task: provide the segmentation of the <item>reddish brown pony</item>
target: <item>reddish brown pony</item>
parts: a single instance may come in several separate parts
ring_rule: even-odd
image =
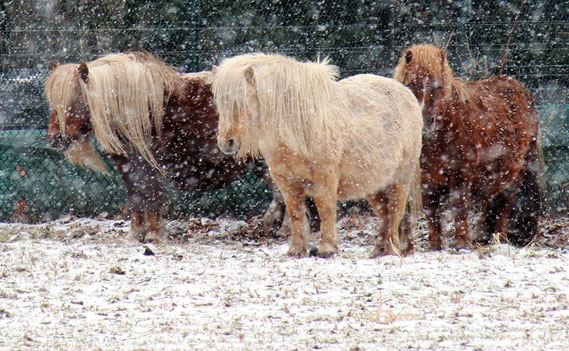
[[[126,186],[131,217],[131,231],[140,241],[155,241],[162,235],[162,193],[164,176],[181,189],[203,192],[225,187],[251,170],[266,181],[270,180],[263,164],[250,161],[238,162],[235,158],[225,155],[218,150],[216,137],[217,133],[218,115],[212,102],[211,72],[183,75],[148,53],[112,54],[87,64],[52,66],[52,71],[46,85],[46,93],[53,111],[50,120],[48,139],[53,146],[64,148],[69,161],[100,171],[106,170],[89,138],[92,132],[116,165]],[[280,194],[275,190],[273,203],[265,216],[265,226],[266,230],[284,214],[284,203]],[[122,81],[116,81],[124,74]]]
[[[424,122],[422,155],[421,160],[424,210],[428,221],[430,246],[434,249],[442,248],[441,231],[441,213],[446,202],[453,218],[455,232],[453,246],[457,248],[468,248],[472,243],[468,219],[472,201],[481,206],[482,214],[478,224],[481,242],[488,242],[492,236],[502,242],[506,240],[516,244],[526,244],[536,235],[541,201],[540,177],[543,171],[538,116],[532,95],[516,80],[501,76],[479,81],[465,82],[453,76],[444,50],[430,45],[417,45],[404,50],[403,56],[395,70],[394,78],[410,88],[422,106]]]

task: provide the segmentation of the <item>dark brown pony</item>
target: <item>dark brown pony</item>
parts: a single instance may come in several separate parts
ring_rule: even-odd
[[[52,109],[48,134],[48,138],[52,146],[66,149],[66,155],[70,161],[99,171],[106,171],[105,165],[94,148],[90,139],[91,131],[116,165],[126,186],[131,220],[131,233],[144,242],[159,240],[162,231],[163,179],[167,179],[181,189],[200,192],[223,188],[242,176],[250,170],[271,184],[264,163],[250,161],[240,162],[218,150],[216,137],[217,133],[218,115],[212,102],[211,84],[212,74],[208,72],[184,75],[147,53],[111,54],[87,64],[52,65],[52,71],[46,83],[46,93]],[[279,192],[274,190],[274,199],[265,216],[265,231],[270,230],[273,225],[280,225],[284,212],[284,202]]]
[[[421,162],[424,206],[429,228],[429,242],[432,249],[441,249],[441,211],[449,209],[454,220],[454,248],[471,248],[472,242],[468,219],[472,201],[483,210],[477,226],[480,232],[479,241],[487,242],[493,237],[501,242],[508,240],[513,244],[525,245],[536,235],[541,205],[541,177],[543,170],[538,116],[532,95],[516,80],[503,76],[478,81],[466,82],[453,76],[444,50],[430,45],[419,45],[405,49],[393,77],[411,89],[422,106],[424,122]]]

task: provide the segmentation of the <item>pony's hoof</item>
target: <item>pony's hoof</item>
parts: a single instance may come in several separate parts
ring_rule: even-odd
[[[321,243],[319,248],[318,249],[318,256],[321,258],[328,258],[338,253],[339,251],[338,245],[330,243]]]
[[[369,258],[373,259],[382,256],[383,252],[383,248],[376,246],[374,246],[374,247],[369,257]]]
[[[161,237],[160,234],[151,232],[148,232],[144,237],[142,241],[144,243],[158,243],[161,241]]]
[[[383,255],[389,256],[387,255],[397,256],[401,256],[401,253],[399,249],[395,247],[391,244],[388,244],[384,251],[383,250]]]
[[[456,239],[451,243],[451,247],[457,251],[464,250],[471,250],[474,248],[472,244],[468,241],[464,239]]]
[[[443,247],[442,242],[443,241],[429,241],[429,249],[433,251],[441,251]]]
[[[413,255],[415,251],[414,244],[409,243],[405,249],[400,251],[403,256],[408,256]]]
[[[505,244],[509,242],[506,234],[504,233],[494,233],[492,237],[491,243],[494,245],[503,244]]]
[[[290,226],[284,225],[283,225],[276,231],[275,236],[283,238],[286,238],[290,236],[291,234],[291,230]]]
[[[307,255],[307,251],[305,247],[297,247],[291,246],[288,251],[287,254],[288,256],[300,258],[308,256]]]
[[[324,252],[318,251],[318,257],[323,258],[329,258],[337,254],[335,253],[337,252],[330,251]]]
[[[318,256],[318,248],[316,247],[311,247],[309,250],[309,256],[314,257]]]
[[[131,229],[129,233],[129,236],[130,238],[139,242],[144,242],[145,235],[145,231],[143,230],[135,230]]]
[[[283,220],[281,215],[280,221],[278,218],[274,218],[274,216],[268,216],[267,214],[263,220],[263,231],[265,236],[268,237],[275,235],[280,236],[288,236],[290,233],[290,222],[287,229],[287,224]],[[283,231],[284,229],[284,233],[280,233]]]

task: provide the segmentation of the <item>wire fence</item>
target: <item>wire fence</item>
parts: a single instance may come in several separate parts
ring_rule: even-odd
[[[416,43],[430,42],[447,48],[449,60],[457,74],[468,79],[479,79],[503,72],[523,82],[535,95],[541,118],[547,174],[548,203],[552,213],[566,213],[569,206],[569,38],[569,9],[555,1],[525,2],[432,1],[428,2],[397,0],[382,2],[341,1],[337,0],[284,2],[211,0],[186,2],[160,2],[102,1],[95,12],[88,7],[89,1],[79,1],[77,6],[48,6],[46,2],[13,2],[0,8],[0,221],[14,220],[35,221],[47,220],[68,213],[84,216],[115,215],[124,211],[126,192],[118,174],[104,176],[67,164],[62,154],[49,148],[44,139],[50,113],[42,91],[50,61],[61,63],[89,61],[107,53],[145,49],[185,72],[206,70],[226,56],[255,51],[283,53],[304,60],[314,60],[319,56],[329,56],[344,77],[358,73],[374,73],[389,77],[404,48]],[[166,189],[166,214],[172,216],[244,216],[263,212],[270,198],[270,190],[254,176],[248,175],[226,189],[203,194],[187,193],[170,187]]]

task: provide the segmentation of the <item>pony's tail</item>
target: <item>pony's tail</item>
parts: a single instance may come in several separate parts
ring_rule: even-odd
[[[508,235],[509,240],[513,245],[524,246],[530,244],[538,233],[538,222],[543,212],[544,192],[544,176],[545,168],[541,143],[541,136],[539,132],[531,143],[525,160],[526,164],[526,169],[514,206],[510,215]]]

